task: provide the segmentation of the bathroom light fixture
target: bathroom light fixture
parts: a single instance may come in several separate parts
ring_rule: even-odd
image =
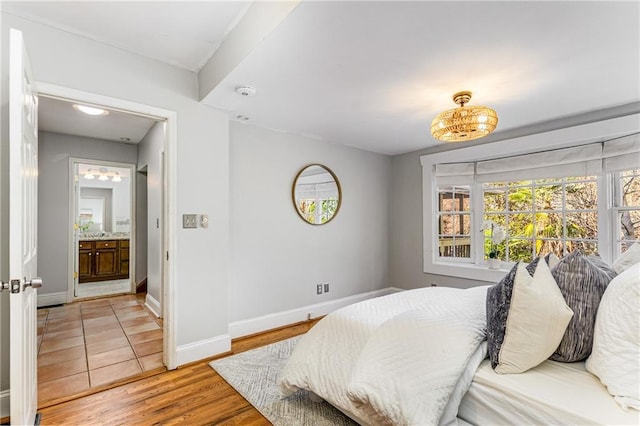
[[[462,91],[453,95],[453,101],[461,107],[444,111],[437,116],[431,123],[431,133],[434,138],[446,142],[452,142],[469,141],[486,136],[495,130],[498,122],[498,118],[496,113],[493,109],[483,106],[465,106],[471,98],[472,93],[469,91]]]
[[[108,115],[109,112],[107,110],[99,108],[87,106],[85,105],[73,104],[73,108],[86,114],[91,115],[97,116],[100,115]]]
[[[119,171],[109,170],[104,167],[97,169],[89,169],[84,173],[84,179],[91,180],[95,179],[98,175],[98,180],[103,181],[108,181],[110,177],[112,182],[121,182],[122,180]]]

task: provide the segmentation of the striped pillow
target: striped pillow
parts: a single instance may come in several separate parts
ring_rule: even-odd
[[[573,310],[574,314],[567,328],[560,344],[550,359],[562,362],[574,362],[586,359],[590,354],[592,349],[595,319],[600,301],[610,281],[616,276],[616,272],[602,261],[598,255],[587,256],[577,250],[563,258],[552,270],[552,274],[568,306]]]

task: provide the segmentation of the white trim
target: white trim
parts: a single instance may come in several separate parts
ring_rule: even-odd
[[[176,352],[177,358],[177,366],[182,365],[220,354],[228,352],[231,350],[231,337],[228,335],[220,335],[215,337],[179,346]]]
[[[37,306],[42,307],[63,304],[67,303],[67,292],[56,292],[58,293],[37,294]]]
[[[145,305],[156,317],[160,317],[161,308],[160,306],[160,302],[154,298],[151,294],[147,293],[145,299]]]
[[[68,263],[68,272],[67,279],[69,283],[67,293],[68,303],[78,298],[101,296],[123,292],[129,292],[136,293],[135,275],[136,253],[137,240],[136,237],[137,233],[136,216],[136,183],[137,176],[135,163],[118,162],[75,157],[69,157],[69,225],[68,246],[69,250]],[[76,192],[75,172],[76,168],[79,164],[89,164],[98,166],[115,167],[129,169],[130,205],[131,224],[129,232],[130,251],[129,258],[129,283],[126,289],[117,289],[111,292],[108,291],[101,294],[101,287],[97,286],[95,290],[83,294],[79,291],[76,291],[76,287],[79,283],[79,278],[74,275],[79,253],[76,243],[75,220],[79,204],[79,188]]]
[[[253,334],[300,322],[326,315],[338,309],[351,304],[365,300],[398,292],[404,290],[393,287],[389,287],[379,290],[371,291],[334,300],[306,306],[290,310],[273,313],[245,320],[236,321],[229,324],[229,334],[232,338],[236,338]]]
[[[516,138],[494,142],[487,145],[480,144],[463,148],[430,154],[421,155],[420,160],[422,166],[423,268],[424,273],[450,276],[492,282],[499,280],[504,274],[505,270],[488,270],[485,266],[454,263],[436,262],[432,243],[435,237],[434,223],[431,212],[435,211],[433,194],[435,186],[433,171],[435,165],[441,163],[456,163],[468,161],[479,161],[493,158],[498,153],[511,156],[546,150],[556,149],[596,142],[637,132],[640,125],[640,113],[630,115]],[[603,233],[599,238],[599,244],[606,247],[607,241],[601,241],[607,236]],[[599,213],[599,220],[603,217]]]
[[[6,390],[0,391],[0,418],[2,418],[10,416],[10,390]]]
[[[167,201],[165,224],[166,250],[172,254],[177,253],[178,226],[177,222],[178,212],[176,191],[177,187],[177,121],[178,117],[177,112],[161,108],[79,90],[37,81],[36,86],[39,92],[46,95],[109,107],[166,120],[165,153],[167,183],[165,187],[165,194]],[[165,263],[166,273],[164,281],[164,291],[166,295],[163,306],[164,348],[163,346],[164,363],[168,369],[175,369],[177,365],[177,346],[176,337],[177,331],[175,286],[177,282],[177,265],[173,254]]]

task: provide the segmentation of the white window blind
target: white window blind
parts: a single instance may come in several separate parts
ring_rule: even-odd
[[[551,178],[570,176],[583,176],[599,174],[601,170],[601,159],[602,149],[600,144],[590,144],[581,146],[554,150],[479,162],[477,164],[477,182],[483,183],[515,180]]]
[[[475,164],[471,162],[467,163],[437,164],[435,169],[436,181],[438,185],[457,185],[472,184],[474,181],[474,176]]]
[[[640,133],[634,134],[604,142],[602,156],[605,162],[605,167],[608,172],[636,169],[640,169]]]
[[[640,168],[640,132],[630,135],[602,142],[573,147],[476,162],[437,164],[435,168],[435,174],[438,185],[445,184],[470,184],[475,182],[480,183],[565,177],[570,176],[591,176],[601,174],[603,162],[608,172]]]

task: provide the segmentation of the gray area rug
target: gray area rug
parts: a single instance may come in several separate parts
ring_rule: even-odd
[[[275,426],[290,426],[307,425],[311,426],[336,425],[358,425],[356,423],[326,402],[314,402],[310,400],[308,391],[300,391],[286,398],[281,396],[277,383],[278,374],[285,364],[301,336],[293,338],[211,362],[210,366]]]

